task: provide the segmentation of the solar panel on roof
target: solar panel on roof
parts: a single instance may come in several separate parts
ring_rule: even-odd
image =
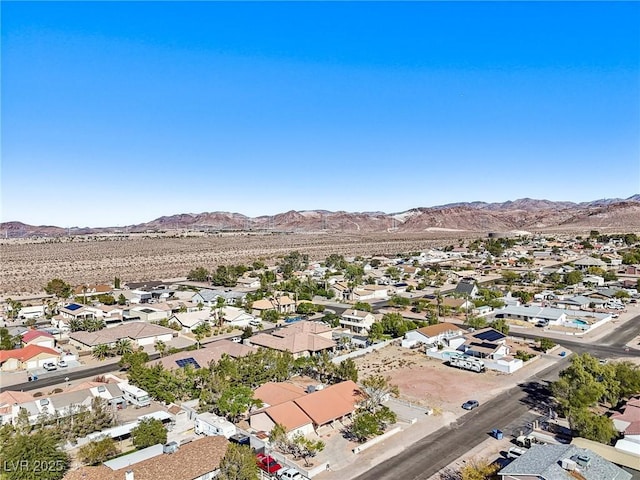
[[[187,365],[192,365],[197,369],[201,368],[199,364],[196,362],[194,358],[190,357],[182,359],[176,360],[176,364],[180,367],[183,368]]]
[[[75,303],[73,304],[68,305],[65,307],[67,310],[74,311],[78,309],[82,308],[82,305],[76,304]]]
[[[493,330],[486,330],[488,331],[478,333],[475,337],[481,340],[492,342],[504,338],[503,334],[497,331]]]

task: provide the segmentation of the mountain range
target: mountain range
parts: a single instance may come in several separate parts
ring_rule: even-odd
[[[323,210],[289,211],[271,216],[248,217],[243,214],[217,211],[195,214],[187,213],[161,217],[144,223],[122,227],[103,227],[97,228],[81,227],[65,228],[54,226],[33,226],[16,221],[0,223],[0,230],[5,237],[16,238],[39,236],[57,236],[111,233],[159,232],[171,230],[190,230],[219,231],[234,230],[247,231],[310,232],[342,232],[367,233],[388,231],[409,233],[447,231],[494,232],[525,231],[565,231],[593,229],[601,229],[625,231],[640,230],[640,193],[627,198],[603,199],[580,203],[525,198],[499,203],[474,202],[454,203],[431,207],[422,207],[396,213],[329,211]]]

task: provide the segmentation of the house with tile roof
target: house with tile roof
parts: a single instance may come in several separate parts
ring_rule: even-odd
[[[276,310],[279,314],[294,313],[296,306],[296,302],[286,295],[282,295],[280,296],[275,296],[272,298],[267,298],[256,301],[252,303],[252,315],[261,315],[263,311]]]
[[[321,322],[300,321],[290,325],[276,329],[270,333],[260,333],[245,340],[247,345],[291,352],[295,358],[316,355],[324,351],[331,351],[336,347],[336,342],[330,338],[331,332],[331,328]]]
[[[209,324],[210,314],[209,309],[205,310],[192,312],[178,313],[174,314],[169,318],[169,322],[177,322],[182,328],[182,332],[190,332],[197,328],[206,324]]]
[[[603,458],[590,450],[572,445],[558,444],[560,445],[534,445],[524,453],[499,471],[497,475],[502,480],[530,480],[534,479],[559,480],[632,480],[632,475],[619,467]]]
[[[168,370],[183,368],[187,365],[191,365],[194,368],[208,367],[211,362],[217,362],[225,355],[235,359],[252,353],[256,353],[257,349],[243,344],[230,341],[231,340],[223,339],[205,344],[202,348],[195,350],[178,352],[149,362],[149,365],[161,365]]]
[[[270,432],[277,422],[286,427],[288,435],[292,436],[298,433],[305,435],[343,419],[350,417],[356,410],[364,398],[364,394],[353,381],[344,381],[307,394],[301,388],[285,383],[271,383],[256,390],[255,396],[266,402],[275,402],[251,414],[250,423],[253,428],[259,431]]]
[[[24,346],[32,345],[36,345],[53,349],[55,346],[55,340],[54,336],[50,333],[46,331],[42,330],[37,330],[33,329],[26,332],[22,335],[21,341]]]
[[[293,384],[285,382],[268,382],[258,387],[254,392],[254,397],[262,401],[264,406],[266,407],[283,403],[294,400],[306,394],[306,391],[302,388]]]
[[[60,356],[60,352],[50,348],[37,345],[29,345],[22,348],[10,350],[0,350],[0,371],[30,370],[40,368],[46,363],[52,362],[56,363]]]
[[[206,436],[179,446],[173,453],[164,453],[162,446],[151,447],[146,457],[140,455],[140,451],[118,458],[118,462],[110,462],[97,466],[87,466],[72,470],[66,473],[62,480],[199,480],[212,479],[217,475],[222,459],[226,453],[228,446],[228,440],[222,436]]]
[[[130,322],[111,328],[107,328],[93,332],[78,331],[69,334],[70,344],[76,346],[81,349],[91,349],[99,345],[107,345],[111,347],[115,346],[116,342],[121,339],[129,339],[136,347],[152,345],[159,340],[166,343],[171,341],[174,336],[177,336],[177,332],[169,328],[143,322]]]
[[[640,456],[640,395],[628,400],[620,412],[611,416],[615,428],[624,435],[624,438],[618,440],[615,445],[615,448],[626,452],[633,453]]]

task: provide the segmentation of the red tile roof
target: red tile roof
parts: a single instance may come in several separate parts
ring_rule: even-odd
[[[10,350],[0,350],[0,362],[3,362],[11,358],[15,358],[22,362],[26,361],[40,354],[45,353],[50,354],[54,356],[59,356],[59,353],[53,349],[37,345],[29,345],[23,348]]]
[[[274,422],[282,425],[289,431],[293,430],[312,423],[312,419],[293,401],[289,401],[267,408],[265,412]]]
[[[36,330],[31,330],[27,332],[22,336],[22,342],[24,343],[28,343],[32,340],[39,337],[51,338],[53,340],[54,336],[48,332],[44,331]]]
[[[315,425],[319,426],[324,425],[334,420],[353,413],[357,405],[362,398],[362,393],[353,381],[345,381],[296,399],[295,402],[313,421]]]
[[[255,390],[254,394],[255,398],[262,400],[266,404],[272,406],[294,400],[305,395],[305,390],[293,384],[285,383],[267,382]]]

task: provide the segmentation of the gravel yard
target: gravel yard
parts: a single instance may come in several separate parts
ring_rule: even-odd
[[[376,374],[380,374],[391,377],[392,383],[399,387],[401,399],[442,411],[459,411],[461,404],[470,399],[475,399],[481,402],[488,400],[505,388],[513,385],[522,372],[526,372],[530,363],[537,360],[531,360],[519,371],[511,375],[490,371],[479,374],[451,367],[437,359],[433,359],[415,349],[408,349],[397,346],[389,346],[356,359],[361,378]],[[524,345],[513,345],[511,350],[525,349]]]

